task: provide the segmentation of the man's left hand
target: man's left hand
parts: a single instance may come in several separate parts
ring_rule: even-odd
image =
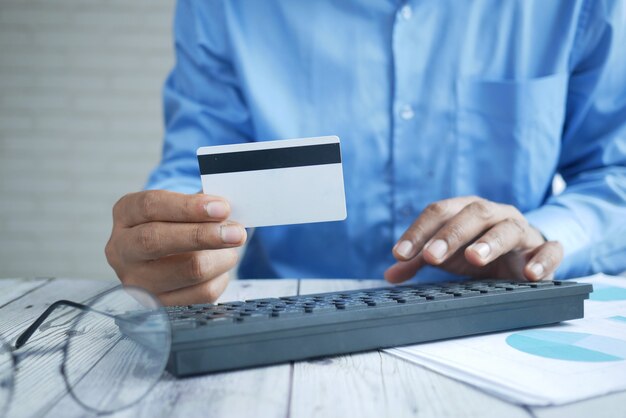
[[[429,205],[403,235],[393,249],[393,255],[398,261],[385,272],[385,277],[389,282],[398,283],[409,279],[414,276],[419,269],[426,265],[432,265],[455,274],[480,278],[505,278],[536,281],[551,277],[563,258],[563,250],[561,244],[555,241],[546,241],[538,230],[530,226],[522,214],[513,206],[493,202],[477,197],[460,197],[440,201]]]

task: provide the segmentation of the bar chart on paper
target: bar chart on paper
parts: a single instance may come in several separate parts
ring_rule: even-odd
[[[479,336],[391,349],[388,352],[441,373],[469,383],[490,393],[515,403],[527,405],[558,405],[626,389],[626,304],[626,278],[600,275],[575,280],[594,284],[594,291],[585,303],[585,318],[552,326]]]

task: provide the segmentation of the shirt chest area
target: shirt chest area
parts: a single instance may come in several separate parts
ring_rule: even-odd
[[[338,4],[321,0],[307,3],[268,1],[260,8],[242,7],[232,11],[233,20],[229,26],[237,70],[241,78],[243,92],[254,108],[263,111],[270,104],[297,107],[289,110],[297,114],[298,110],[331,122],[338,118],[361,117],[377,112],[394,112],[401,118],[410,119],[424,113],[435,114],[455,112],[460,100],[470,100],[463,86],[469,83],[486,81],[508,83],[513,90],[521,83],[566,72],[577,21],[578,2],[570,2],[565,6],[526,1],[480,1],[472,2],[444,1],[372,2],[346,1]]]

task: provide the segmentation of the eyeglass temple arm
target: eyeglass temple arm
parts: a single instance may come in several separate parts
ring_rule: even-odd
[[[93,309],[86,305],[67,300],[58,300],[50,305],[17,339],[15,345],[15,349],[21,348],[30,338],[42,324],[52,313],[56,308],[63,306],[67,306],[87,311],[92,311],[100,313],[106,316],[113,317],[113,316]]]

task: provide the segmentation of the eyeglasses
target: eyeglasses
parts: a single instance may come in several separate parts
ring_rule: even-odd
[[[63,356],[61,372],[68,391],[75,400],[86,409],[101,414],[112,413],[135,404],[149,392],[159,380],[166,366],[171,346],[171,329],[167,314],[156,298],[142,289],[131,287],[116,287],[86,304],[63,300],[55,302],[32,323],[17,339],[14,348],[0,337],[0,417],[5,416],[9,409],[15,385],[15,379],[19,363],[31,353],[19,351],[53,312],[64,306],[80,310],[69,322],[66,341],[61,348]]]

